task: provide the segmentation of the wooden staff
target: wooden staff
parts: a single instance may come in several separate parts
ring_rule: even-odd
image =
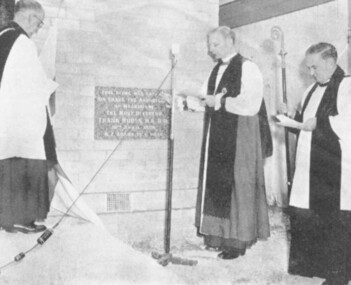
[[[284,45],[284,34],[282,30],[279,26],[274,26],[271,30],[271,36],[273,40],[280,40],[281,45],[281,49],[279,53],[281,57],[282,82],[283,99],[283,103],[287,106],[288,103],[287,100],[286,75],[286,66],[285,57],[287,53],[285,50]],[[287,128],[285,128],[285,137],[286,157],[287,175],[288,197],[290,197],[291,185],[292,185],[291,176],[290,156],[289,143],[289,134]],[[286,112],[285,115],[287,115]]]

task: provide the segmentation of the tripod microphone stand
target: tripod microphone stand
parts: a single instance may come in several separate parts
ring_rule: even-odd
[[[175,67],[177,63],[176,55],[179,51],[179,46],[175,44],[172,45],[171,54],[172,67],[171,78],[171,108],[169,118],[168,150],[168,161],[167,192],[166,224],[164,244],[165,253],[161,253],[153,252],[152,257],[158,261],[158,263],[164,266],[168,265],[169,263],[194,266],[198,262],[194,260],[181,259],[183,258],[173,256],[170,252],[171,223],[172,205],[173,178],[173,169],[174,147],[174,132],[173,130],[174,126],[175,100],[176,96],[175,91]]]

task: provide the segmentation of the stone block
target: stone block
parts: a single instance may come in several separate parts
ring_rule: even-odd
[[[97,32],[98,30],[96,24],[96,22],[95,21],[87,20],[80,20],[80,30],[82,31],[93,32]]]
[[[71,19],[63,18],[59,18],[58,21],[58,29],[67,30],[75,30],[75,31],[79,30],[80,26],[80,23],[78,19]],[[66,14],[67,16],[67,11]]]
[[[72,51],[74,52],[67,52],[66,55],[66,59],[67,63],[72,64],[84,63],[85,64],[90,64],[94,62],[94,58],[93,54],[91,54],[83,53],[83,54],[76,51]]]
[[[84,9],[81,7],[77,7],[79,8],[75,8],[67,9],[66,14],[66,19],[74,20],[76,19],[88,21],[94,21],[95,19],[95,14],[93,9]]]
[[[92,208],[91,209],[97,213],[106,213],[107,211],[107,195],[105,194],[84,194],[81,199],[88,205]]]
[[[57,138],[57,144],[62,163],[78,189],[83,189],[104,161],[117,146],[116,150],[101,172],[97,175],[84,196],[89,205],[98,212],[106,212],[108,198],[119,207],[123,197],[130,200],[129,211],[148,211],[165,209],[165,190],[167,186],[167,170],[168,140],[95,140],[94,133],[95,86],[105,86],[147,88],[157,88],[170,70],[169,52],[173,43],[179,43],[181,47],[176,74],[178,88],[193,85],[200,86],[208,74],[212,64],[207,58],[206,33],[209,27],[214,24],[217,16],[213,5],[214,1],[186,0],[168,1],[164,3],[146,0],[133,3],[128,0],[115,1],[99,0],[76,0],[63,3],[59,25],[56,65],[57,80],[60,84],[56,97],[55,131]],[[176,113],[175,122],[174,183],[174,204],[176,208],[193,207],[196,190],[200,147],[202,134],[202,114],[184,113]],[[48,8],[50,17],[54,17],[57,4],[50,0],[44,0]],[[47,34],[46,29],[36,40],[41,46]],[[170,89],[170,77],[161,88]],[[209,23],[209,19],[213,19],[213,23]]]
[[[87,97],[94,97],[95,95],[95,85],[90,84],[87,84],[80,86],[79,94],[84,97],[86,98]]]

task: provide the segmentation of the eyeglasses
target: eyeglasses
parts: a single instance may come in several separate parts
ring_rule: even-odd
[[[35,18],[39,20],[39,24],[37,25],[38,29],[42,28],[44,26],[44,22],[36,15],[33,15]]]

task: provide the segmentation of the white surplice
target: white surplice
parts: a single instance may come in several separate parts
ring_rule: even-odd
[[[340,84],[337,99],[337,105],[338,115],[334,116],[329,116],[330,123],[333,130],[338,137],[341,147],[341,171],[340,210],[351,210],[351,78],[346,77]],[[296,167],[292,187],[290,201],[290,205],[301,208],[309,209],[309,196],[310,162],[311,146],[312,132],[301,130],[298,142],[296,156]],[[314,117],[326,88],[327,87],[317,87],[308,103],[304,113],[304,121]],[[304,94],[302,102],[306,99],[306,97],[313,86],[312,84]]]
[[[235,97],[226,97],[225,106],[226,111],[235,114],[245,116],[252,116],[258,113],[263,100],[263,79],[260,70],[256,64],[248,60],[245,60],[242,65],[241,92]],[[191,97],[187,97],[188,108],[198,111],[205,111],[204,107],[200,105],[201,101],[198,99]],[[220,65],[216,79],[216,89],[218,85],[228,65]],[[215,110],[219,110],[221,98],[224,94],[220,93],[215,95],[216,101],[215,106]],[[200,92],[204,97],[207,93],[208,78],[203,85]],[[222,61],[228,61],[231,57],[235,56],[235,53]]]
[[[46,115],[46,107],[49,97],[59,85],[47,77],[38,56],[36,47],[33,41],[24,35],[20,35],[16,40],[13,45],[6,62],[0,88],[0,159],[15,157],[34,159],[46,159],[43,138],[45,131],[47,122]]]

